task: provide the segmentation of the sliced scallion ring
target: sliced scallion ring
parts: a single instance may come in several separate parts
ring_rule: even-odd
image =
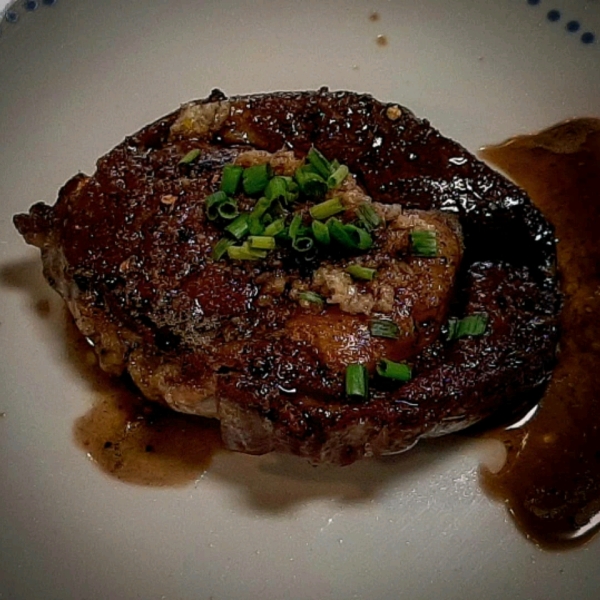
[[[412,378],[412,368],[406,363],[399,363],[386,359],[382,359],[377,363],[376,370],[379,376],[389,379],[406,382]]]
[[[364,365],[357,363],[352,363],[347,365],[345,375],[345,389],[347,397],[354,399],[366,400],[368,397],[368,373],[366,368]]]
[[[362,266],[357,264],[350,264],[345,269],[354,279],[366,281],[372,281],[377,273],[376,269]]]

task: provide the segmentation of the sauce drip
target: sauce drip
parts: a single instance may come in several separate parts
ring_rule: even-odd
[[[222,447],[218,421],[182,414],[144,400],[139,392],[125,382],[114,379],[101,372],[96,363],[95,355],[76,328],[71,319],[67,314],[67,348],[73,363],[95,390],[96,400],[91,409],[74,423],[74,435],[77,445],[84,450],[99,468],[111,476],[129,483],[148,486],[178,486],[187,484],[200,478],[206,471],[214,454]]]
[[[524,533],[539,545],[550,548],[568,547],[588,540],[600,527],[600,241],[600,119],[577,119],[560,124],[535,135],[516,137],[499,146],[488,147],[482,151],[482,157],[499,168],[509,177],[528,192],[535,203],[555,227],[558,240],[558,262],[564,295],[559,360],[552,379],[538,408],[526,422],[493,432],[507,446],[507,462],[497,474],[484,471],[482,478],[485,489],[506,502],[511,513]]]

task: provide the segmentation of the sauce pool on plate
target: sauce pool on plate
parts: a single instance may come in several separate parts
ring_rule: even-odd
[[[222,449],[218,421],[179,413],[155,403],[146,402],[132,384],[112,378],[100,371],[94,353],[76,328],[67,310],[65,309],[68,351],[72,360],[87,381],[91,383],[97,396],[95,402],[88,412],[74,423],[74,436],[77,444],[99,468],[109,475],[125,482],[140,485],[160,487],[177,487],[198,480],[207,470],[215,453]]]
[[[486,489],[507,503],[510,512],[526,535],[542,546],[551,548],[566,547],[586,541],[599,529],[600,519],[600,119],[577,119],[557,125],[537,134],[514,138],[501,145],[484,148],[482,157],[527,191],[535,203],[555,227],[558,241],[558,264],[564,296],[558,363],[542,400],[523,422],[494,433],[507,447],[507,462],[501,471],[495,474],[484,472],[483,482]]]

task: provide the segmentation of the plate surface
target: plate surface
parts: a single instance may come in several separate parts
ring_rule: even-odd
[[[219,454],[198,481],[180,488],[149,488],[124,484],[101,473],[73,443],[73,425],[95,399],[90,384],[73,369],[61,331],[60,302],[44,283],[37,251],[24,245],[12,226],[11,217],[40,199],[53,204],[58,187],[77,171],[91,172],[96,158],[143,125],[217,86],[229,94],[321,87],[365,91],[382,100],[402,103],[472,150],[576,116],[600,116],[600,3],[596,0],[496,0],[395,0],[261,1],[195,0],[47,0],[12,3],[2,16],[0,34],[0,414],[0,599],[252,599],[257,598],[407,600],[428,598],[595,599],[600,588],[600,539],[567,553],[548,553],[537,548],[518,532],[502,505],[483,495],[478,484],[478,467],[491,451],[485,443],[456,438],[426,444],[395,460],[363,462],[347,468],[313,468],[290,457]],[[42,319],[37,309],[48,301],[49,315]]]

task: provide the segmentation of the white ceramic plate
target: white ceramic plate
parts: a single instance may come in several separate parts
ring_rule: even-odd
[[[394,461],[361,463],[348,468],[312,468],[293,458],[218,455],[205,475],[188,487],[159,489],[127,485],[102,474],[73,443],[73,421],[90,407],[94,393],[69,364],[60,330],[59,301],[43,282],[37,251],[24,245],[11,224],[11,217],[40,199],[52,204],[59,186],[78,170],[90,172],[96,159],[130,133],[189,99],[206,95],[215,86],[229,94],[320,87],[358,90],[405,104],[472,150],[574,116],[600,116],[600,3],[596,0],[420,0],[255,0],[102,0],[47,0],[12,3],[0,24],[0,408],[0,569],[1,599],[293,599],[527,599],[598,598],[600,539],[567,553],[542,552],[518,532],[503,506],[490,500],[478,488],[478,466],[485,452],[484,445],[457,440],[428,444]],[[52,318],[42,320],[33,307],[49,298]]]

